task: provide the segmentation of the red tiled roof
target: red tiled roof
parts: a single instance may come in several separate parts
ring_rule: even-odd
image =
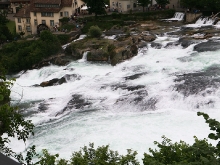
[[[63,7],[71,7],[72,3],[72,0],[32,0],[30,6],[30,11],[33,12],[49,12],[58,13],[61,9]],[[35,7],[34,3],[35,4],[61,4],[60,6],[56,8],[57,7],[45,8]]]
[[[11,3],[15,3],[24,2],[30,2],[32,0],[10,0]]]
[[[31,6],[27,5],[25,6],[18,11],[14,16],[15,17],[28,18],[30,18],[30,7]]]
[[[72,5],[72,0],[62,0],[62,7],[71,7]]]
[[[61,4],[61,0],[31,0],[35,2],[33,3],[46,4]]]

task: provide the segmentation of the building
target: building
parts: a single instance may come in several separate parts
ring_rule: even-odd
[[[18,11],[14,16],[15,18],[16,32],[20,34],[22,32],[23,32],[25,36],[33,34],[32,33],[31,24],[30,9],[30,5],[26,5]]]
[[[137,5],[137,0],[110,0],[110,11],[115,12],[126,12],[131,10],[135,10]]]
[[[10,0],[10,7],[12,11],[12,13],[17,13],[19,10],[20,9],[26,5],[30,4],[30,0]]]
[[[7,0],[0,0],[0,10],[4,10],[8,11],[10,7],[10,2]]]
[[[181,8],[180,4],[180,0],[168,0],[171,2],[166,6],[169,7],[171,9],[177,9]]]
[[[56,30],[60,25],[60,21],[59,20],[65,17],[71,18],[69,17],[75,13],[80,13],[82,7],[85,5],[83,1],[79,0],[31,0],[30,4],[31,5],[27,4],[14,15],[15,19],[16,27],[16,31],[17,33],[24,32],[25,36],[31,34],[37,34],[39,28],[43,26],[52,30]]]

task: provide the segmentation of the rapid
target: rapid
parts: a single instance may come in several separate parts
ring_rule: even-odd
[[[35,125],[35,136],[29,138],[25,146],[14,140],[12,146],[16,151],[22,152],[31,145],[36,145],[38,153],[43,149],[48,149],[51,154],[59,153],[61,158],[69,159],[73,151],[78,151],[82,147],[92,142],[97,146],[110,145],[110,149],[119,151],[120,155],[127,153],[126,149],[131,149],[138,152],[138,158],[140,162],[144,152],[148,152],[149,147],[156,148],[153,143],[155,141],[160,141],[163,134],[174,142],[182,140],[192,145],[195,134],[199,139],[206,138],[211,131],[203,118],[196,115],[198,111],[204,112],[216,119],[220,122],[220,80],[220,57],[219,59],[220,50],[212,51],[198,52],[193,49],[196,44],[192,44],[185,48],[180,45],[175,45],[167,46],[168,43],[179,41],[179,36],[164,35],[159,37],[153,42],[161,44],[161,49],[153,48],[150,42],[147,47],[140,49],[138,55],[113,67],[107,63],[88,62],[85,59],[71,62],[66,66],[58,66],[52,65],[39,69],[29,70],[23,73],[19,73],[13,87],[11,96],[14,104],[19,105],[26,119],[32,120]],[[56,78],[59,78],[68,75],[67,83],[59,84],[48,87],[34,86],[36,84]],[[179,29],[176,26],[174,30]]]

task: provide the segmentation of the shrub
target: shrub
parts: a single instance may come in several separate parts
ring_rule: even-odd
[[[102,33],[101,29],[97,26],[91,26],[89,30],[89,36],[93,38],[97,38],[101,37]]]

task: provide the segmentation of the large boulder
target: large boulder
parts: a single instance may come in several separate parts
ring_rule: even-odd
[[[195,46],[194,45],[194,50],[200,52],[211,51],[215,51],[220,49],[220,42],[216,41],[207,41],[209,42],[204,42],[200,43]]]

